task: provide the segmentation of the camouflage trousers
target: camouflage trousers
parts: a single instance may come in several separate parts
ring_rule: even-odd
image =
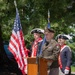
[[[52,69],[48,69],[48,75],[59,75],[59,68],[50,68]]]

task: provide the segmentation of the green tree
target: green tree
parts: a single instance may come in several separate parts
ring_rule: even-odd
[[[18,9],[19,11],[21,22],[23,30],[25,36],[25,40],[30,41],[31,41],[30,33],[30,29],[31,30],[36,27],[43,28],[47,25],[47,13],[49,8],[51,16],[50,18],[51,26],[54,30],[55,28],[56,34],[56,35],[60,33],[64,33],[68,34],[74,31],[72,28],[74,23],[75,23],[75,18],[74,20],[75,12],[74,14],[75,10],[74,12],[75,9],[71,10],[68,10],[67,7],[72,4],[72,1],[70,0],[65,0],[67,1],[63,0],[64,1],[58,0],[59,1],[51,0],[43,0],[45,1],[41,0],[16,0]],[[13,0],[9,1],[11,0],[1,0],[0,3],[0,16],[2,20],[2,21],[0,20],[2,22],[0,22],[2,26],[2,36],[3,40],[9,40],[10,38],[11,33],[14,22],[15,16],[16,14],[15,9],[14,2]]]

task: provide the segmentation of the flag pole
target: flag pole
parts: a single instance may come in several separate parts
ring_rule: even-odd
[[[50,23],[50,12],[48,8],[48,23]]]
[[[15,9],[16,7],[17,9],[17,5],[16,0],[14,0]]]
[[[48,23],[47,27],[50,28],[50,13],[48,8]]]
[[[17,13],[18,11],[16,0],[14,0],[14,3],[16,10]],[[18,14],[19,16],[19,13]]]
[[[19,12],[17,6],[16,0],[14,0],[15,10],[16,8],[16,14],[19,15]]]

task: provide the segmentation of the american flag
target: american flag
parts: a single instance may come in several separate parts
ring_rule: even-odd
[[[14,55],[14,57],[16,60],[18,64],[18,66],[22,72],[23,74],[23,75],[27,74],[27,61],[26,57],[28,56],[27,49],[25,45],[24,40],[22,29],[20,21],[20,18],[17,7],[16,10],[16,16],[13,29],[12,32],[12,34],[10,40],[8,50],[9,48],[10,52]]]

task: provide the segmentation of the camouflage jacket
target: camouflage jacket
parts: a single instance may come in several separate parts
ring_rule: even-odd
[[[46,46],[46,42],[43,46],[42,49],[42,57],[48,59],[48,60],[52,60],[53,62],[51,66],[52,67],[58,67],[58,57],[60,48],[58,44],[55,40],[51,39],[53,40],[50,40],[48,44]]]

